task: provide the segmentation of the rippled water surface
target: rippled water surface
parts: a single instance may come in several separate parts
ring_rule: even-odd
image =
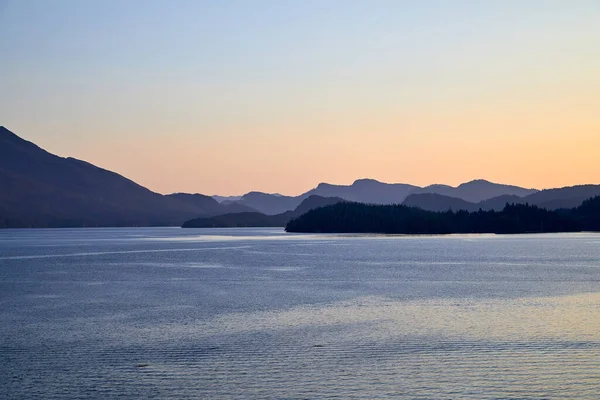
[[[174,228],[138,229],[0,230],[0,399],[146,398],[193,399],[279,398],[300,399],[320,398],[499,399],[600,399],[600,234],[513,236],[442,236],[436,237],[291,235],[276,229],[184,230]]]

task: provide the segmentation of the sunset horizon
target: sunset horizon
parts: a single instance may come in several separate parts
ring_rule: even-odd
[[[405,184],[423,187],[434,185],[446,185],[455,187],[468,182],[479,180],[483,180],[497,184],[509,185],[532,189],[541,190],[591,184],[600,184],[600,180],[586,179],[581,178],[573,180],[563,179],[542,180],[548,182],[545,186],[528,184],[528,180],[516,179],[511,181],[491,178],[483,175],[467,175],[463,178],[452,178],[447,180],[423,181],[414,182],[409,179],[392,178],[383,179],[376,176],[358,175],[354,178],[344,178],[336,180],[319,179],[302,187],[295,187],[291,190],[286,191],[271,185],[264,188],[249,183],[241,187],[247,188],[240,191],[229,191],[213,192],[199,188],[194,188],[193,184],[188,187],[183,187],[173,190],[160,190],[150,184],[146,184],[135,176],[125,174],[118,170],[94,161],[80,157],[74,154],[62,154],[38,143],[34,143],[44,150],[62,157],[79,159],[93,164],[99,167],[119,174],[155,192],[163,194],[178,193],[198,193],[211,196],[241,196],[250,192],[258,192],[288,196],[298,196],[316,187],[320,184],[343,185],[350,185],[359,180],[373,180],[388,184]],[[150,175],[156,170],[149,170]],[[21,138],[30,141],[26,136]],[[440,172],[439,176],[447,176]],[[281,187],[286,187],[285,182]],[[391,176],[388,172],[385,176]],[[17,132],[12,132],[20,136]]]

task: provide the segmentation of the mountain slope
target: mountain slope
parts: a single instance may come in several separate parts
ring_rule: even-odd
[[[267,215],[274,215],[295,209],[300,204],[303,199],[299,197],[284,196],[276,194],[270,194],[259,192],[250,192],[246,194],[239,200],[230,204],[236,203],[256,210]]]
[[[352,185],[336,185],[325,183],[320,183],[317,187],[306,192],[298,196],[285,196],[278,194],[271,194],[259,192],[250,192],[242,196],[240,200],[234,202],[249,207],[268,215],[276,215],[287,211],[291,211],[298,207],[302,201],[314,195],[322,197],[337,197],[349,201],[377,204],[390,204],[401,203],[411,191],[419,187],[406,184],[389,184],[370,179],[360,179],[355,181]],[[219,199],[225,199],[222,197],[216,197]],[[224,203],[228,200],[222,200]]]
[[[291,217],[296,217],[314,209],[334,204],[345,201],[344,199],[337,197],[326,197],[315,195],[311,195],[301,202],[299,206],[294,209],[291,213]]]
[[[255,209],[265,214],[274,215],[289,210],[293,210],[304,199],[312,195],[317,195],[325,197],[338,197],[348,201],[370,204],[402,204],[409,196],[419,194],[436,194],[461,199],[467,202],[476,203],[500,196],[510,196],[523,197],[538,191],[534,189],[526,189],[517,186],[498,184],[483,180],[476,180],[462,184],[457,187],[437,184],[422,188],[414,185],[397,183],[390,184],[371,179],[360,179],[355,181],[350,185],[337,185],[326,183],[321,183],[315,188],[305,193],[295,197],[255,192],[251,192],[245,195],[237,202]]]
[[[179,225],[185,220],[205,213],[206,208],[173,196],[165,196],[151,191],[120,175],[77,159],[60,157],[47,152],[36,145],[19,137],[4,127],[0,127],[0,216],[3,227],[127,226],[170,225]]]
[[[373,204],[390,204],[401,203],[414,190],[419,187],[407,184],[392,184],[384,183],[371,179],[358,179],[350,185],[335,185],[324,183],[319,184],[317,187],[300,196],[300,197],[305,198],[311,195],[317,195],[325,197],[339,197],[349,201]]]
[[[421,189],[416,189],[412,194],[423,193],[434,193],[446,196],[462,199],[469,202],[476,203],[496,197],[504,195],[508,195],[522,197],[530,195],[538,191],[535,189],[527,189],[516,186],[493,183],[483,179],[479,179],[464,183],[456,187],[441,185],[431,185]]]

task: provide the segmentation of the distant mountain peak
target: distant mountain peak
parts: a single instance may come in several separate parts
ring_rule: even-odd
[[[526,188],[513,185],[509,184],[502,184],[494,182],[484,179],[475,179],[468,182],[466,182],[458,186],[457,188],[462,188],[470,186],[482,185],[493,186],[508,188],[513,188],[522,189],[528,191],[537,191],[537,189],[531,188]]]
[[[369,184],[381,184],[383,183],[379,181],[371,178],[362,178],[354,181],[352,185]]]
[[[322,189],[343,188],[347,188],[354,187],[362,185],[376,184],[380,184],[384,185],[387,184],[371,178],[361,178],[356,180],[350,185],[334,184],[323,182],[319,183],[315,189]]]
[[[253,198],[266,197],[274,197],[281,198],[288,197],[278,193],[269,193],[258,191],[251,191],[241,196],[240,200]]]
[[[422,188],[425,189],[441,189],[439,188],[446,189],[453,188],[452,186],[444,184],[432,184]]]
[[[322,182],[317,185],[316,189],[329,188],[339,186],[337,185],[324,182]]]
[[[180,196],[187,196],[191,197],[204,198],[208,199],[213,197],[199,193],[191,193],[179,192],[175,192],[168,195],[169,196],[175,196],[173,197]]]
[[[485,179],[475,179],[461,184],[458,187],[469,185],[478,184],[497,184]]]
[[[256,191],[250,191],[242,196],[242,199],[255,196],[267,196],[268,194],[264,192]]]
[[[501,184],[495,183],[485,179],[476,179],[463,183],[456,187],[444,185],[431,185],[424,188],[415,190],[413,193],[434,193],[451,197],[462,199],[469,202],[476,203],[502,195],[516,195],[520,197],[526,196],[537,191],[536,189],[529,189],[511,185]]]

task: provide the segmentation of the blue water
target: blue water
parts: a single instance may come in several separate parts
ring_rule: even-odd
[[[315,398],[504,399],[598,399],[600,394],[600,234],[567,234],[514,236],[470,235],[427,237],[380,236],[292,235],[277,229],[233,229],[185,230],[172,228],[54,230],[0,230],[0,399],[152,398],[169,399]]]

